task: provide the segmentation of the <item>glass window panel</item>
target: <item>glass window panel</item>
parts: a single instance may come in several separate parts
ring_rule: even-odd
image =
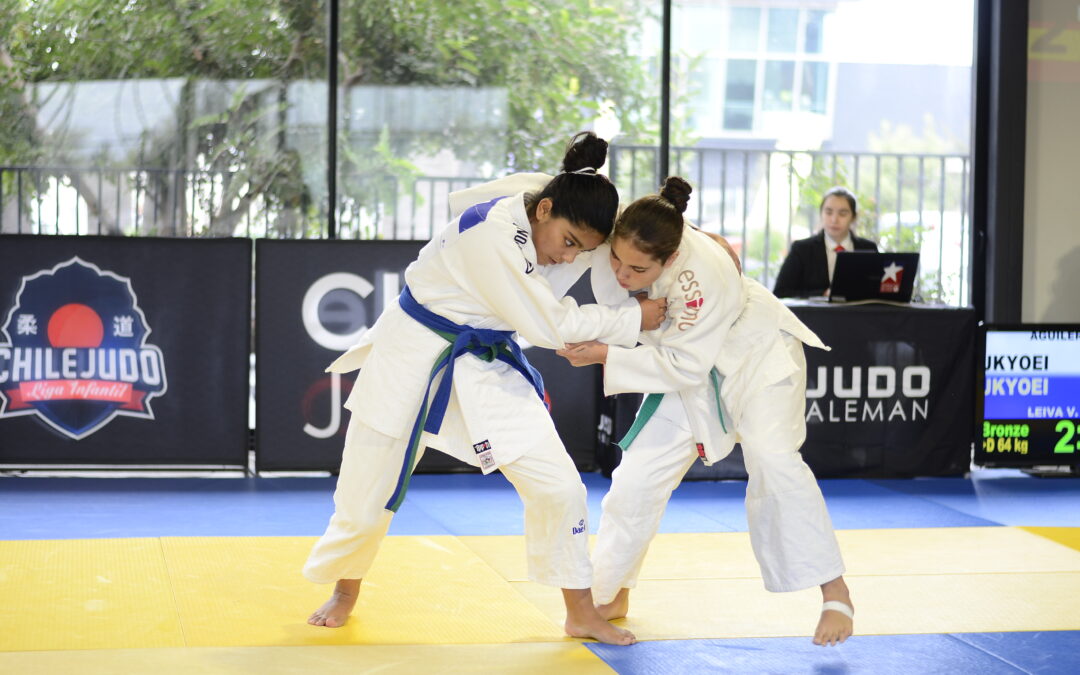
[[[826,113],[828,85],[828,75],[829,67],[827,63],[817,62],[808,62],[803,64],[800,107],[802,110],[822,114]]]
[[[578,130],[594,128],[612,142],[606,171],[632,171],[633,161],[623,161],[618,145],[651,145],[657,142],[658,85],[654,76],[660,48],[655,19],[639,6],[605,0],[575,3],[571,11],[565,4],[528,0],[511,1],[494,13],[488,0],[462,0],[454,2],[376,2],[372,0],[344,0],[341,4],[340,55],[342,76],[338,203],[342,237],[428,239],[450,220],[448,197],[451,192],[514,171],[558,172],[566,143]],[[650,174],[642,180],[654,191],[659,179]]]
[[[766,61],[765,66],[765,80],[763,94],[763,109],[771,111],[787,111],[792,110],[793,103],[794,71],[794,61]]]
[[[768,9],[767,48],[769,52],[785,52],[792,53],[796,51],[797,44],[798,10],[792,9]]]
[[[726,72],[725,103],[724,110],[724,127],[731,130],[749,130],[753,128],[753,115],[756,84],[756,61],[735,59],[728,61]]]
[[[0,75],[0,101],[18,108],[0,111],[0,164],[28,164],[46,168],[3,174],[5,198],[10,178],[23,182],[23,199],[51,205],[49,211],[15,208],[15,218],[3,217],[3,230],[43,233],[184,236],[318,236],[325,220],[326,151],[325,20],[321,2],[295,3],[286,14],[273,0],[233,0],[224,12],[201,3],[127,3],[61,2],[14,3],[19,9],[0,20],[0,32],[7,36],[0,50],[12,50],[27,97],[8,98],[4,77]]]
[[[692,54],[707,52],[716,48],[718,43],[717,26],[722,25],[724,14],[721,7],[713,7],[692,5],[684,8],[677,14],[673,14],[673,29],[672,42],[674,51],[685,52]]]
[[[824,20],[826,12],[818,10],[811,10],[806,13],[806,22],[804,36],[804,45],[803,50],[805,53],[818,54],[822,52],[823,46],[823,34]]]
[[[759,42],[759,28],[761,12],[759,8],[733,7],[731,11],[731,21],[729,29],[729,50],[734,51],[757,51]]]

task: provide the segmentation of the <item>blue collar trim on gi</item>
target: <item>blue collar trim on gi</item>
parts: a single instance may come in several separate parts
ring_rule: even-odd
[[[445,338],[451,343],[438,357],[429,377],[429,383],[411,433],[408,447],[395,491],[385,509],[396,512],[403,498],[412,472],[421,430],[434,434],[439,432],[449,402],[455,362],[460,355],[470,353],[486,361],[499,360],[512,366],[530,382],[540,398],[544,400],[544,388],[542,376],[528,361],[513,338],[513,332],[481,329],[455,323],[427,309],[417,302],[407,285],[401,293],[398,300],[403,311],[415,320]],[[432,383],[439,372],[445,368],[445,372],[429,408],[428,403]]]
[[[477,204],[466,209],[459,218],[458,225],[458,232],[462,233],[474,226],[485,220],[490,209],[500,200],[506,197],[500,196],[481,204]]]

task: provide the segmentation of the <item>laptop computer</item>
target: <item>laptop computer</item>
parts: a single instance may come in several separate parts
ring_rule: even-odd
[[[919,253],[884,253],[860,251],[838,252],[829,296],[830,302],[869,300],[878,300],[896,302],[910,302],[916,277],[919,258]]]

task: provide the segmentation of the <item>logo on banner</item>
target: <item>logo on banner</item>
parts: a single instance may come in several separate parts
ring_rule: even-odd
[[[129,280],[76,257],[48,269],[23,277],[15,301],[0,329],[7,341],[0,343],[0,419],[33,414],[65,436],[78,440],[97,432],[117,415],[154,420],[150,400],[167,392],[164,359],[159,348],[146,342],[151,331]]]
[[[883,277],[881,281],[880,288],[880,293],[899,293],[903,277],[903,266],[898,265],[894,262],[890,262],[890,264],[883,269]]]
[[[931,384],[931,370],[925,365],[912,365],[900,368],[889,366],[818,367],[808,371],[808,383],[806,391],[807,409],[805,418],[807,423],[831,423],[904,422],[928,419]]]

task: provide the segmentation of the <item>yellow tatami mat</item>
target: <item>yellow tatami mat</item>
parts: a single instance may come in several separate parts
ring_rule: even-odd
[[[1064,546],[1080,549],[1080,528],[956,527],[952,528],[841,530],[837,534],[849,575],[900,575],[1079,571],[1080,555]],[[690,534],[658,534],[652,544],[642,568],[641,579],[724,579],[741,578],[760,579],[760,572],[753,555],[748,532]],[[525,546],[523,537],[458,537],[462,542],[510,581],[526,581]]]
[[[487,645],[382,645],[301,647],[230,647],[31,652],[0,652],[0,673],[66,673],[82,675],[116,675],[122,673],[149,673],[153,675],[310,675],[361,675],[367,673],[382,675],[415,675],[419,673],[497,673],[503,675],[609,675],[614,671],[583,645],[570,642]]]
[[[523,537],[394,536],[387,539],[363,587],[360,603],[346,628],[333,630],[308,626],[304,620],[325,598],[331,588],[308,583],[298,574],[314,537],[244,537],[0,542],[0,652],[186,647],[212,648],[353,645],[482,645],[545,643],[571,660],[579,643],[564,636],[561,593],[525,581]],[[904,530],[854,530],[838,532],[857,611],[856,626],[859,634],[933,633],[1080,629],[1080,535],[1069,529],[982,527]],[[819,591],[777,594],[764,591],[746,533],[660,534],[651,548],[625,624],[641,639],[810,636],[819,610]],[[239,651],[200,651],[207,659],[230,658]],[[135,650],[116,657],[140,658]]]
[[[0,542],[0,650],[89,649],[104,647],[185,647],[179,618],[174,605],[169,574],[162,556],[160,539],[110,539]]]

